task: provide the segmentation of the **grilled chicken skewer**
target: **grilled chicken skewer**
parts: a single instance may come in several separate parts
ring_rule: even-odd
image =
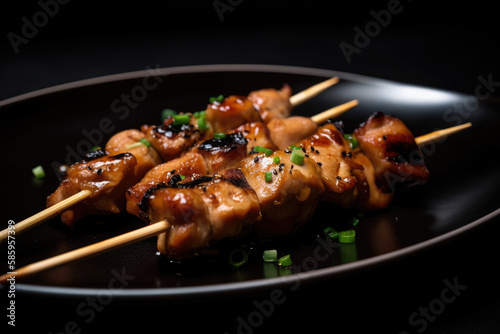
[[[144,147],[136,146],[137,140],[145,139],[145,135],[136,130],[128,130],[123,133],[117,134],[118,138],[125,136],[129,137],[133,142],[126,146],[120,145],[120,142],[116,137],[114,145],[111,139],[106,148],[112,154],[119,157],[109,159],[105,162],[97,161],[91,162],[88,167],[89,171],[94,170],[98,171],[99,177],[103,171],[107,174],[112,171],[120,170],[123,176],[132,173],[132,177],[122,177],[118,180],[107,180],[96,185],[95,184],[88,189],[76,189],[67,183],[58,195],[48,199],[48,208],[16,224],[16,233],[19,234],[65,211],[76,204],[91,198],[98,191],[101,193],[113,193],[112,196],[121,192],[113,190],[126,188],[142,177],[146,171],[155,165],[161,162],[161,160],[157,153],[151,149],[147,149],[146,153]],[[338,78],[334,77],[311,87],[305,91],[299,93],[291,97],[292,101],[286,101],[288,105],[295,106],[307,100],[307,96],[311,98],[317,95],[322,91],[332,85],[338,83]],[[252,92],[252,96],[267,95],[271,95],[269,102],[272,108],[273,103],[276,105],[283,101],[276,102],[276,97],[273,98],[272,94],[279,95],[276,90],[270,89],[266,89],[260,91]],[[93,208],[89,211],[83,209],[78,212],[69,213],[65,214],[66,218],[62,220],[73,221],[82,216],[86,212],[92,212]],[[7,229],[0,231],[0,242],[6,240],[8,233]],[[111,213],[119,211],[119,205],[115,206],[111,205]],[[134,153],[138,154],[138,159],[127,155],[121,153]],[[357,101],[351,101],[352,105],[346,105],[346,110],[357,104]],[[90,177],[87,171],[83,176]],[[130,146],[132,146],[137,149],[131,151]],[[286,94],[291,91],[288,86]],[[95,168],[91,165],[95,164],[99,166]]]
[[[168,221],[164,220],[159,222],[119,236],[63,254],[34,263],[21,268],[17,269],[16,274],[17,278],[26,276],[76,260],[86,258],[120,247],[149,238],[155,235],[167,234],[171,228],[171,224]],[[366,193],[360,192],[359,196],[361,200],[369,203],[372,195],[366,196]],[[11,275],[8,273],[0,276],[0,282],[4,283]],[[455,127],[449,129],[449,133],[456,133]],[[424,138],[428,135],[415,138],[415,142],[419,142],[419,138]],[[440,132],[439,136],[447,136],[448,133]],[[435,141],[440,137],[434,137]],[[364,183],[360,179],[358,183]],[[373,184],[370,181],[370,186]],[[384,134],[381,135],[383,139]]]
[[[62,213],[61,218],[65,224],[72,225],[79,219],[91,214],[117,214],[125,208],[125,190],[140,181],[144,174],[163,160],[170,161],[180,157],[193,150],[207,152],[199,146],[206,142],[209,131],[201,132],[193,124],[198,125],[195,117],[191,115],[180,115],[185,116],[184,120],[185,124],[175,125],[174,118],[168,117],[162,126],[143,126],[142,132],[137,130],[128,130],[118,133],[109,140],[104,151],[97,152],[93,157],[72,166],[68,171],[68,177],[64,179],[59,187],[47,200],[47,206],[52,206],[71,195],[87,189],[92,195],[80,205],[74,206]],[[240,125],[234,132],[239,132],[255,136],[251,138],[257,142],[266,140],[267,127],[261,122]],[[296,138],[304,138],[309,135],[310,129],[305,129],[301,131],[295,131],[288,136],[285,131],[280,131],[281,135],[292,140]],[[234,114],[243,114],[247,111],[246,107],[241,108],[234,106],[233,110]],[[141,139],[146,139],[152,146],[136,145]],[[223,159],[218,162],[213,160],[213,164],[222,163],[229,160]],[[107,151],[113,156],[105,155]],[[134,151],[133,155],[128,151]]]

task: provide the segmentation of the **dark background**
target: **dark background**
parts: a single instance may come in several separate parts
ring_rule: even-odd
[[[155,0],[129,1],[72,1],[60,6],[57,11],[28,43],[19,45],[19,53],[15,53],[6,35],[12,32],[21,36],[24,16],[33,23],[33,15],[42,9],[37,1],[11,1],[2,5],[2,30],[1,75],[2,85],[0,99],[45,87],[91,77],[142,69],[159,64],[163,67],[198,64],[231,63],[254,63],[304,66],[340,70],[400,81],[472,93],[477,83],[477,75],[498,75],[498,18],[491,2],[484,1],[464,2],[441,2],[400,0],[400,14],[393,14],[389,23],[357,54],[353,54],[351,64],[347,62],[339,46],[342,42],[354,45],[355,27],[365,30],[366,23],[375,20],[370,12],[386,9],[390,1],[322,1],[318,0],[296,1],[232,0],[237,5],[224,12],[222,22],[211,0],[177,1]]]
[[[339,46],[343,42],[354,45],[355,26],[364,31],[366,23],[375,20],[370,12],[386,9],[389,1],[272,1],[254,0],[232,1],[232,11],[224,11],[222,21],[211,1],[86,1],[72,0],[58,9],[16,53],[8,39],[9,32],[22,35],[23,16],[33,23],[33,15],[42,10],[38,1],[22,1],[3,3],[1,9],[0,100],[54,85],[99,76],[156,67],[204,64],[246,63],[290,65],[338,70],[426,86],[474,94],[480,76],[500,82],[498,16],[493,2],[479,1],[469,2],[401,1],[402,12],[391,16],[391,21],[347,62]],[[255,332],[264,332],[314,328],[334,332],[371,332],[398,333],[405,330],[415,334],[420,327],[409,326],[408,317],[440,296],[445,280],[457,280],[468,288],[434,320],[429,322],[424,333],[497,333],[500,329],[500,313],[497,240],[500,222],[498,218],[468,235],[423,253],[358,274],[350,275],[337,281],[305,286],[291,295]],[[250,302],[270,297],[265,290],[261,295],[244,295],[218,301],[166,305],[161,302],[145,305],[113,303],[88,326],[82,328],[82,332],[111,331],[128,331],[137,323],[145,330],[159,326],[159,330],[190,332],[195,331],[236,332],[238,315],[251,313],[255,308]],[[60,332],[74,313],[75,306],[64,301],[19,296],[18,325],[34,325],[39,332]],[[500,88],[492,94],[491,102],[498,101]],[[471,168],[480,173],[480,163]]]

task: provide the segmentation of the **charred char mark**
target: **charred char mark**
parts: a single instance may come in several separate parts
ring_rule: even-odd
[[[409,162],[414,165],[424,165],[424,160],[422,155],[419,149],[417,144],[413,141],[403,140],[386,140],[386,152],[388,153],[387,160],[397,164],[402,163]]]
[[[132,154],[127,152],[125,153],[121,153],[110,157],[110,161],[112,159],[121,159],[125,157],[128,157],[132,155]]]
[[[181,181],[182,181],[182,177],[180,175],[171,173],[173,174],[169,181],[168,180],[168,185],[172,187],[173,187],[178,183]]]
[[[220,174],[220,177],[225,180],[229,182],[235,186],[240,188],[243,189],[251,189],[251,187],[248,183],[243,173],[240,169],[229,169]]]
[[[81,163],[85,163],[98,159],[107,155],[107,154],[104,150],[100,149],[99,148],[98,150],[88,153],[81,162]]]
[[[137,204],[140,210],[139,215],[143,218],[149,221],[149,216],[147,212],[149,208],[149,199],[155,191],[161,189],[166,188],[168,187],[166,183],[162,182],[148,189],[139,203]]]
[[[237,133],[228,134],[222,139],[215,139],[208,140],[204,142],[200,145],[199,149],[208,152],[221,151],[228,152],[242,145],[247,145],[248,141],[241,132],[235,132]]]
[[[189,137],[194,127],[192,124],[187,124],[175,125],[175,123],[169,123],[167,122],[163,124],[158,126],[154,126],[153,131],[154,135],[163,135],[169,138],[173,137],[175,135],[173,134],[185,133],[182,135],[186,138]]]
[[[175,174],[170,180],[168,184],[164,182],[158,183],[157,185],[153,186],[147,190],[139,203],[137,204],[140,210],[139,215],[143,218],[149,221],[149,216],[147,212],[149,208],[149,200],[152,195],[158,190],[168,188],[173,188],[186,189],[193,188],[201,184],[206,183],[212,181],[215,177],[207,176],[202,176],[196,179],[189,182],[183,183],[179,183],[182,179],[179,175]]]
[[[107,156],[107,152],[101,149],[96,150],[96,151],[88,153],[83,160],[80,161],[80,163],[87,163],[100,158]],[[110,160],[121,159],[125,157],[128,157],[132,155],[131,153],[122,153],[112,156],[110,156],[106,159]]]
[[[209,182],[213,180],[213,177],[209,176],[202,176],[196,179],[185,183],[176,183],[176,184],[171,186],[171,187],[176,188],[186,189],[193,188],[201,184]]]

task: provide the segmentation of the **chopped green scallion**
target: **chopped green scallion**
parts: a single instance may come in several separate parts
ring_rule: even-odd
[[[150,148],[151,144],[147,139],[143,138],[139,140],[139,141],[129,145],[124,148],[127,149],[131,149],[137,147],[139,147],[143,145]]]
[[[199,129],[202,130],[207,130],[209,129],[209,125],[207,124],[206,115],[205,117],[201,117],[197,119],[197,124]]]
[[[136,142],[134,143],[129,145],[124,148],[128,150],[130,149],[144,145],[140,142]]]
[[[174,125],[176,125],[189,124],[190,120],[190,115],[186,114],[182,114],[184,115],[176,115],[172,116],[174,120]]]
[[[143,138],[138,141],[147,147],[150,147],[151,145],[151,144],[147,139]]]
[[[214,136],[215,139],[224,139],[226,138],[226,134],[224,133],[215,133]]]
[[[266,262],[278,262],[277,251],[276,249],[272,249],[270,250],[265,250],[263,253],[263,260]]]
[[[32,172],[36,179],[43,179],[46,175],[44,170],[42,166],[40,165],[32,169]]]
[[[215,102],[219,102],[219,103],[223,101],[224,100],[224,96],[222,95],[220,95],[216,97],[210,97],[209,101],[212,105]]]
[[[206,116],[206,111],[198,111],[193,113],[193,117],[196,119],[200,119],[198,118]]]
[[[178,114],[175,110],[166,108],[168,109],[166,109],[162,110],[161,115],[161,120],[163,121],[169,116],[173,116]]]
[[[272,150],[261,146],[255,146],[253,149],[253,151],[260,153],[265,153],[266,156],[270,156],[273,152]]]
[[[331,238],[332,239],[337,239],[339,237],[339,233],[334,229],[330,227],[328,227],[323,230],[324,234]]]
[[[272,172],[265,172],[265,181],[268,182],[272,182]]]
[[[292,262],[290,254],[288,254],[284,256],[279,258],[278,263],[281,266],[288,266],[292,265]]]
[[[353,243],[355,240],[355,236],[356,234],[354,230],[349,230],[345,231],[341,231],[339,234],[339,242],[344,243]]]
[[[290,158],[291,162],[298,165],[302,165],[304,161],[304,154],[301,150],[293,149]]]
[[[359,141],[351,134],[344,134],[344,138],[348,141],[352,149],[354,149],[358,147],[359,143]]]
[[[273,157],[273,161],[275,164],[279,164],[280,162],[280,157],[279,156],[275,156]]]
[[[234,268],[238,268],[245,264],[248,260],[248,253],[243,249],[241,247],[230,252],[229,257],[229,264]]]

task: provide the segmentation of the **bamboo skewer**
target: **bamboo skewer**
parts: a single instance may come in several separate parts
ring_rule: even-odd
[[[6,273],[0,277],[0,283],[5,283],[9,277],[14,276],[18,278],[22,276],[26,276],[70,262],[82,259],[124,246],[149,238],[164,232],[167,232],[170,226],[167,221],[161,221],[116,237],[111,238],[104,241],[43,260],[28,265],[16,270],[14,273]],[[429,138],[433,138],[430,140],[435,140],[472,126],[468,123],[463,125],[441,130],[415,138],[419,146],[429,142]]]
[[[87,198],[91,195],[91,192],[87,190],[83,190],[62,201],[20,222],[15,224],[15,234],[17,235],[28,230],[65,211],[70,207]],[[0,231],[0,243],[4,241],[8,238],[8,229]]]
[[[290,102],[293,108],[316,96],[323,91],[339,82],[339,77],[333,77],[310,87],[290,97]]]
[[[461,131],[472,126],[471,122],[445,129],[435,131],[419,137],[415,139],[416,143],[420,146],[422,146],[430,142],[446,137],[451,134]]]
[[[317,124],[321,124],[325,122],[330,118],[334,118],[339,116],[359,104],[358,100],[355,99],[353,100],[345,103],[327,110],[311,117],[312,121]]]
[[[14,272],[10,272],[1,276],[0,277],[0,283],[5,283],[7,279],[13,276],[17,278],[26,276],[70,262],[78,259],[82,259],[124,246],[152,237],[168,230],[171,225],[166,221],[162,221],[133,231],[87,246],[71,251],[37,262],[28,265],[18,269]]]

